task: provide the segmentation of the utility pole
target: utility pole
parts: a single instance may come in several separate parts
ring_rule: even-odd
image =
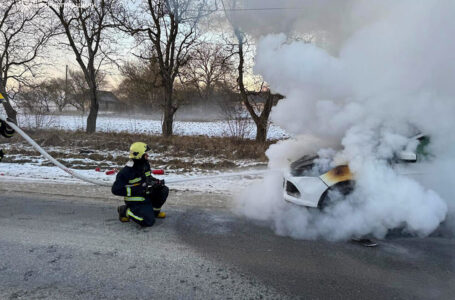
[[[66,65],[65,78],[65,94],[64,103],[66,104],[68,100],[67,96],[68,92],[68,65]]]

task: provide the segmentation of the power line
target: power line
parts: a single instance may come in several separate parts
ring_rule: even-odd
[[[236,8],[230,9],[226,9],[226,11],[260,11],[277,10],[302,10],[305,8],[287,7],[272,7],[268,8],[242,8],[234,9]],[[216,11],[225,11],[224,9],[219,9]]]
[[[271,7],[269,8],[240,8],[224,9],[204,10],[186,10],[189,11],[204,11],[208,12],[223,11],[233,11],[231,12],[240,11],[268,11],[287,10],[302,10],[305,8],[297,7]]]

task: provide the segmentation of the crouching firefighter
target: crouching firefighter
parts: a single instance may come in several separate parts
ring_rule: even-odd
[[[7,138],[11,138],[13,135],[15,131],[5,122],[1,120],[0,121],[0,134],[3,136]],[[4,152],[1,148],[0,151],[0,160],[1,162],[4,156]],[[4,100],[4,98],[2,94],[0,92],[0,105]]]
[[[165,213],[161,211],[161,207],[165,202],[168,196],[169,190],[164,184],[164,180],[155,179],[152,175],[147,153],[150,149],[145,143],[139,142],[131,144],[129,157],[130,159],[124,168],[118,173],[115,181],[112,187],[112,194],[119,196],[124,196],[125,205],[118,206],[119,220],[122,222],[128,222],[130,219],[144,227],[152,226],[155,222],[155,218],[165,218]]]

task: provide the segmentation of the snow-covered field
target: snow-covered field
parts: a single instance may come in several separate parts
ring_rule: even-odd
[[[229,177],[222,177],[228,174],[239,172],[257,172],[264,164],[254,160],[240,160],[232,161],[235,166],[232,170],[204,170],[196,167],[199,163],[219,163],[219,159],[215,157],[174,157],[167,154],[151,154],[151,159],[166,161],[170,159],[193,162],[194,166],[191,170],[175,169],[170,169],[165,165],[152,166],[152,168],[165,168],[166,175],[160,177],[169,180],[168,186],[173,189],[223,193],[231,193],[240,188],[245,187],[261,177],[260,175],[253,175]],[[43,157],[30,154],[14,154],[10,153],[12,149],[19,149],[30,150],[30,146],[24,142],[14,144],[8,143],[1,145],[7,154],[7,161],[0,163],[0,184],[10,181],[19,182],[50,182],[70,184],[87,184],[75,178],[58,168],[52,165]],[[105,175],[105,169],[122,168],[110,160],[94,161],[88,157],[80,157],[80,148],[74,147],[70,149],[56,147],[45,147],[48,152],[66,154],[60,160],[65,166],[71,166],[84,176],[111,184],[115,179],[115,175]],[[121,132],[155,134],[161,134],[161,121],[135,117],[100,115],[97,122],[97,130],[104,132]],[[85,129],[86,117],[73,115],[53,116],[28,116],[20,115],[18,121],[21,128],[53,128],[73,131]],[[174,121],[174,134],[182,135],[230,136],[228,123],[224,121],[199,122]],[[287,133],[279,127],[272,124],[269,130],[269,139],[280,139],[288,137]],[[127,151],[119,150],[96,152],[104,157],[127,157]],[[200,178],[196,181],[186,181],[175,183],[170,183],[172,180],[189,179]],[[255,127],[252,123],[249,132],[249,137],[254,139]],[[96,165],[101,166],[101,172],[94,171]]]
[[[233,167],[227,170],[207,169],[201,167],[208,164],[215,165],[222,165],[225,160],[218,157],[194,155],[190,157],[183,155],[176,156],[166,152],[150,153],[151,167],[165,170],[165,175],[161,177],[169,182],[168,186],[175,190],[186,190],[229,194],[252,183],[259,176],[251,176],[222,177],[228,174],[236,173],[255,172],[259,169],[264,167],[264,162],[248,159],[229,160]],[[28,182],[40,183],[88,184],[73,177],[59,168],[54,166],[42,156],[32,150],[30,145],[23,141],[12,143],[3,139],[4,144],[0,145],[6,153],[5,159],[0,164],[0,185],[9,182],[23,182],[25,187]],[[116,158],[123,160],[128,157],[128,150],[96,150],[95,158],[91,156],[95,151],[77,146],[68,147],[42,146],[45,150],[53,155],[66,166],[77,170],[79,174],[92,179],[110,184],[115,180],[115,173],[108,175],[104,171],[118,169],[124,166]],[[187,167],[177,167],[165,162],[174,161],[186,162]],[[171,181],[197,178],[201,180],[194,181],[171,183]],[[98,167],[101,171],[95,171]]]
[[[153,134],[161,134],[161,121],[143,118],[139,118],[135,116],[128,117],[124,116],[116,116],[100,115],[97,119],[97,130],[103,132],[123,132]],[[32,128],[36,127],[47,128],[51,128],[74,131],[77,130],[84,130],[86,126],[86,116],[68,115],[40,116],[21,115],[18,118],[19,125],[26,128]],[[174,121],[174,133],[178,135],[195,135],[218,136],[230,136],[232,135],[227,121],[221,121],[205,121],[201,122],[179,121]],[[268,134],[268,139],[283,139],[289,136],[283,129],[271,123]],[[249,127],[246,129],[247,137],[254,138],[256,131],[254,123],[250,123]]]

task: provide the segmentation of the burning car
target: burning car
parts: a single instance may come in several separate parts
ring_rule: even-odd
[[[318,168],[316,162],[320,159],[318,155],[306,155],[291,163],[289,173],[284,176],[283,189],[283,196],[286,201],[302,206],[323,209],[335,198],[346,196],[354,190],[355,186],[355,178],[348,165],[339,165],[328,170],[323,168]],[[429,137],[422,134],[420,134],[410,138],[409,143],[417,146],[415,151],[404,150],[397,154],[389,163],[393,164],[414,163],[419,161],[423,157],[429,156],[425,149],[429,142]]]

